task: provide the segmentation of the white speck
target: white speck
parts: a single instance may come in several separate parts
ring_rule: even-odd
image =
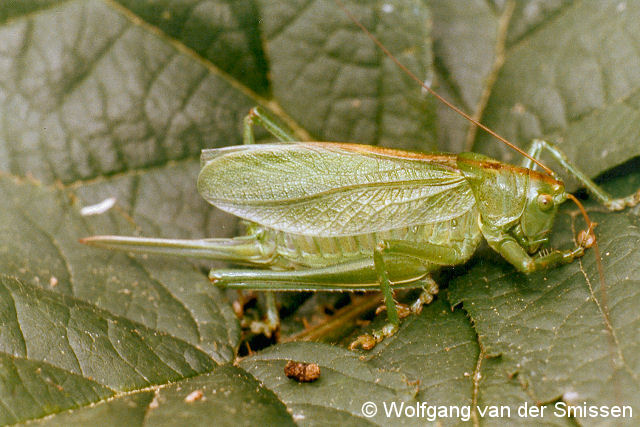
[[[155,409],[159,407],[159,403],[157,394],[156,394],[151,402],[149,403],[148,408],[151,409]]]
[[[51,288],[56,287],[58,283],[58,279],[54,276],[51,276],[49,282],[49,284]]]
[[[624,12],[626,10],[627,6],[626,2],[620,2],[616,7],[617,12]]]
[[[305,419],[305,415],[301,414],[293,414],[293,417],[292,417],[294,421],[299,421]]]
[[[384,4],[382,7],[382,11],[386,13],[390,13],[394,11],[394,6],[390,4]]]
[[[422,90],[422,94],[425,95],[429,94],[429,92],[426,87],[431,88],[433,81],[433,80],[432,76],[429,76],[428,78],[424,80]]]
[[[512,109],[512,110],[514,113],[519,114],[524,114],[526,111],[526,109],[524,105],[520,103],[515,103]]]
[[[529,2],[524,8],[523,12],[523,16],[525,16],[527,20],[532,20],[539,16],[541,13],[540,8],[536,3],[532,2]]]
[[[580,395],[577,392],[573,391],[568,391],[563,394],[562,399],[564,401],[570,404],[575,403]]]
[[[94,215],[101,214],[106,212],[114,206],[116,202],[116,197],[110,197],[96,204],[92,205],[86,206],[80,209],[80,214],[83,216],[89,216]]]
[[[195,390],[185,397],[184,401],[187,403],[191,403],[202,399],[203,398],[203,394],[202,390]]]

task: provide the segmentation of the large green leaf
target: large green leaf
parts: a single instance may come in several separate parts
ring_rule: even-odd
[[[432,111],[436,104],[421,96],[415,82],[409,80],[391,60],[385,57],[336,5],[320,0],[303,1],[265,0],[260,2],[264,35],[269,56],[274,96],[283,107],[320,141],[333,140],[354,141],[408,148],[434,149],[436,145]],[[377,35],[411,70],[422,78],[429,79],[431,75],[430,11],[417,0],[386,1],[346,2],[352,13]]]
[[[545,22],[538,22],[509,42],[504,51],[504,63],[494,83],[486,110],[485,123],[518,142],[525,143],[535,137],[546,137],[555,140],[579,166],[590,175],[595,175],[640,153],[638,141],[639,130],[631,124],[638,121],[638,88],[640,84],[640,58],[637,48],[637,38],[640,31],[640,4],[633,2],[602,1],[571,4],[555,12],[547,12],[552,18]],[[477,146],[494,153],[505,150],[483,134]],[[508,160],[515,157],[511,152],[503,155]],[[523,25],[521,20],[515,19],[514,26]]]
[[[355,141],[401,148],[481,151],[517,163],[517,157],[428,96],[373,45],[334,2],[310,0],[48,1],[4,1],[0,6],[0,236],[0,423],[151,425],[160,424],[443,424],[633,424],[633,419],[555,415],[554,404],[629,405],[640,412],[639,315],[638,207],[612,215],[591,202],[586,207],[596,221],[604,277],[601,281],[593,248],[574,264],[529,276],[520,275],[487,247],[470,262],[438,277],[442,292],[420,315],[404,319],[399,332],[368,352],[347,350],[343,343],[287,342],[241,358],[241,329],[226,295],[208,282],[204,263],[93,250],[77,242],[92,233],[193,238],[237,235],[235,219],[208,206],[194,190],[201,149],[242,143],[242,120],[252,106],[261,104],[303,139]],[[351,0],[344,3],[414,73],[473,115],[522,144],[534,137],[552,138],[592,177],[638,155],[637,93],[640,86],[638,50],[640,8],[636,2]],[[575,207],[565,206],[556,223],[552,245],[569,248],[583,224]],[[640,187],[638,161],[601,178],[610,191],[623,196]],[[322,373],[315,383],[299,383],[285,377],[282,367],[290,360],[318,363]],[[385,416],[391,402],[415,408],[422,403],[463,409],[459,414]],[[328,300],[313,296],[297,312],[292,298],[283,314],[289,331],[302,314],[326,315]],[[87,216],[81,208],[107,200],[116,205],[100,215]],[[509,407],[510,418],[480,413],[489,405]],[[545,408],[545,419],[521,416],[522,406]],[[354,305],[340,309],[337,318],[346,319],[361,309]],[[377,405],[378,413],[369,419],[361,411],[367,401]],[[370,327],[355,326],[355,336],[385,321],[381,314]],[[334,329],[327,327],[313,336],[328,339]]]

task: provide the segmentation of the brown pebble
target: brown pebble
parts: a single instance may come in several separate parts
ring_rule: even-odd
[[[289,360],[284,368],[284,372],[287,377],[295,380],[299,382],[312,382],[318,379],[321,373],[319,365],[315,363],[307,363],[291,361]]]

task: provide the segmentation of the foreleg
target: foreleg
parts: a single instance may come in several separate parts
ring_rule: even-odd
[[[537,160],[540,156],[542,151],[545,150],[564,168],[581,183],[585,186],[588,191],[601,203],[609,210],[615,211],[634,206],[640,203],[640,190],[628,196],[620,198],[614,198],[608,193],[594,182],[574,165],[569,160],[565,153],[560,150],[556,145],[543,140],[534,139],[528,153],[529,155]],[[531,159],[525,158],[523,162],[523,166],[531,169],[535,169],[535,165]]]

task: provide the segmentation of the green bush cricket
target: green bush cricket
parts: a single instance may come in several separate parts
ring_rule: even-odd
[[[351,346],[369,348],[397,330],[401,316],[421,310],[422,305],[431,301],[438,287],[429,275],[440,268],[465,263],[483,239],[519,271],[527,273],[571,262],[593,243],[591,223],[575,248],[533,256],[548,239],[559,204],[572,197],[552,172],[537,160],[543,150],[548,152],[610,210],[619,210],[640,202],[640,191],[625,198],[614,199],[570,163],[561,151],[552,144],[539,140],[534,141],[521,167],[512,166],[475,153],[450,154],[409,152],[347,143],[295,142],[295,137],[260,108],[254,108],[244,122],[244,145],[203,151],[198,190],[208,202],[250,222],[246,235],[230,239],[184,240],[113,236],[96,236],[83,239],[84,243],[120,250],[218,259],[265,269],[213,269],[208,276],[218,286],[251,290],[328,290],[333,291],[382,290],[389,322],[382,329],[358,338]],[[393,296],[393,289],[422,288],[422,294],[411,307],[397,306]],[[261,125],[281,142],[272,144],[254,144],[253,125]],[[277,314],[272,306],[267,324],[277,328]],[[448,105],[485,130],[494,133],[443,100]],[[442,100],[429,86],[421,86]],[[376,41],[390,58],[395,58]],[[545,172],[533,170],[539,165]]]

